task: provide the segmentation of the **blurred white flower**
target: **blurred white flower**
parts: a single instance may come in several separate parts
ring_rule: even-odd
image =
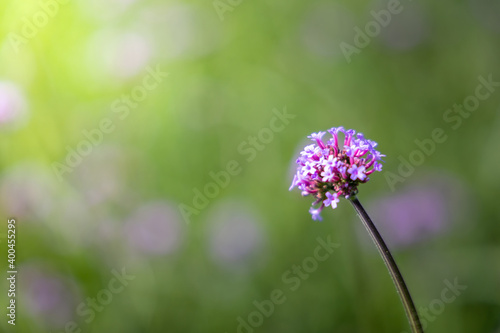
[[[51,217],[45,224],[51,227],[54,233],[61,236],[64,240],[68,251],[75,249],[80,250],[81,247],[89,243],[96,238],[95,232],[95,224],[98,223],[91,208],[79,194],[74,191],[68,190],[58,198],[57,204]]]
[[[124,14],[137,0],[108,0],[104,1],[96,0],[79,0],[78,3],[82,10],[82,12],[86,13],[88,17],[94,19],[107,22],[111,20],[115,19]]]
[[[26,220],[31,220],[45,218],[53,209],[57,187],[52,176],[49,171],[35,164],[28,163],[16,165],[4,172],[0,177],[0,204],[4,212],[10,216]]]
[[[127,172],[125,155],[120,147],[101,144],[100,146],[96,146],[88,156],[83,157],[81,164],[76,167],[71,175],[72,179],[78,190],[84,197],[85,201],[88,205],[95,205],[111,199],[116,199],[123,194],[125,173]]]
[[[134,32],[121,32],[104,30],[96,33],[90,40],[87,47],[87,65],[90,71],[98,78],[103,75],[109,76],[120,79],[125,79],[133,77],[144,71],[150,61],[153,54],[153,46],[148,36],[142,33]]]
[[[220,23],[212,11],[208,12],[200,7],[196,7],[184,4],[168,5],[151,5],[139,12],[136,29],[139,31],[143,31],[148,35],[154,38],[158,53],[162,58],[174,60],[196,58],[209,54],[220,46],[222,39],[222,32],[220,27]]]

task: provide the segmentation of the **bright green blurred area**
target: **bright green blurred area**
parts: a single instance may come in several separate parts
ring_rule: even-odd
[[[0,214],[1,332],[408,332],[405,314],[385,266],[346,199],[334,210],[324,210],[322,223],[312,221],[308,211],[312,199],[287,190],[294,174],[294,162],[310,133],[338,126],[356,129],[379,144],[378,149],[386,155],[383,173],[374,173],[358,195],[392,248],[428,332],[500,332],[500,239],[498,210],[500,121],[500,8],[497,2],[484,0],[427,2],[271,1],[146,1],[130,0],[4,1],[0,4],[0,153]],[[7,221],[16,218],[16,326],[8,325]],[[332,241],[336,247],[321,246]]]

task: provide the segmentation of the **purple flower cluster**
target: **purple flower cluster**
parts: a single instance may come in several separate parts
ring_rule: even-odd
[[[335,127],[328,130],[332,137],[325,143],[321,139],[326,132],[314,133],[307,137],[316,142],[304,148],[296,162],[299,166],[290,188],[291,191],[296,185],[302,192],[303,197],[312,194],[316,199],[312,205],[321,204],[318,208],[311,207],[310,212],[314,220],[321,220],[320,212],[327,206],[336,208],[340,197],[348,198],[357,193],[357,187],[359,183],[366,183],[369,179],[369,175],[375,171],[381,171],[383,165],[378,162],[384,155],[375,149],[378,143],[364,138],[363,134],[350,129],[346,130],[342,127]],[[344,142],[342,148],[339,147],[339,132],[344,133]]]

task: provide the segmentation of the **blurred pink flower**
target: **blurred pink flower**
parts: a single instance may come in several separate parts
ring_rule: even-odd
[[[396,14],[391,15],[390,20],[386,26],[381,28],[381,41],[389,48],[398,51],[404,51],[413,49],[424,42],[429,36],[429,26],[425,11],[418,4],[412,3],[408,3],[401,7],[401,12]]]
[[[227,266],[235,266],[248,265],[249,261],[262,249],[264,242],[264,233],[258,222],[258,220],[252,210],[242,203],[229,202],[222,204],[213,212],[209,222],[210,229],[208,233],[209,251],[212,257],[217,263]]]
[[[27,102],[24,94],[19,87],[12,82],[0,81],[0,126],[3,127],[9,126],[10,127],[16,127],[20,125],[26,120],[27,112]]]
[[[469,5],[472,13],[480,24],[486,28],[496,33],[500,33],[500,4],[498,1],[490,0],[469,0]]]
[[[66,323],[74,318],[79,292],[77,285],[73,280],[56,273],[49,269],[45,265],[37,264],[25,264],[19,268],[20,273],[19,276],[19,294],[21,306],[25,307],[27,314],[43,325],[51,327],[63,327]]]
[[[143,35],[136,33],[127,33],[120,36],[114,43],[112,52],[113,70],[113,74],[118,77],[123,78],[132,77],[142,72],[143,72],[151,58],[152,54],[152,46],[149,40]],[[125,54],[127,55],[126,57],[122,56]]]
[[[128,218],[125,228],[125,237],[133,248],[143,253],[160,255],[172,253],[178,249],[183,240],[184,226],[181,221],[177,209],[167,202],[153,202],[141,206]]]
[[[451,176],[443,174],[430,174],[415,182],[408,185],[396,194],[381,196],[371,201],[367,205],[372,218],[389,245],[399,247],[409,246],[432,238],[444,233],[458,223],[456,219],[463,215],[467,208],[465,198],[466,193],[462,184]],[[366,235],[365,231],[360,229],[360,235]]]

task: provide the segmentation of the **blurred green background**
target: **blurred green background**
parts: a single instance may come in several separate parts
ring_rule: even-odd
[[[498,212],[500,120],[500,7],[497,1],[479,0],[453,1],[243,1],[36,0],[3,0],[0,5],[0,186],[1,310],[0,332],[401,332],[409,330],[403,309],[386,269],[350,205],[343,199],[336,211],[324,210],[322,223],[312,221],[308,211],[311,199],[301,197],[298,189],[288,193],[296,158],[310,133],[336,126],[353,128],[379,143],[378,149],[386,155],[384,169],[360,188],[359,196],[394,252],[428,332],[500,332],[500,237]],[[15,328],[7,323],[7,218],[16,218],[17,307]],[[436,127],[444,132],[441,142],[429,142]],[[316,250],[322,241],[336,243],[334,247]],[[420,149],[415,140],[427,143]]]

